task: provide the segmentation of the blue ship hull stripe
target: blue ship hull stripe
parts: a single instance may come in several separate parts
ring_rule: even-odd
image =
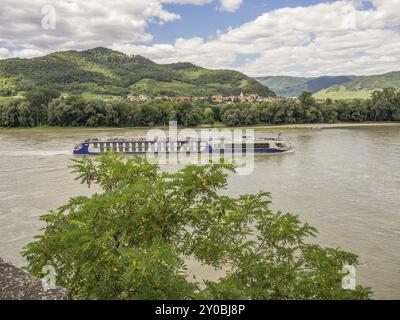
[[[281,153],[293,151],[291,149],[289,150],[273,148],[262,148],[252,149],[254,148],[247,149],[237,148],[215,149],[211,147],[213,146],[208,145],[208,149],[201,151],[178,151],[174,152],[164,151],[136,151],[129,152],[117,151],[117,153],[121,153],[135,155],[139,155],[148,153],[167,154],[177,154],[194,153],[199,154],[206,153],[210,154],[214,153],[225,154],[223,153],[232,154],[236,154],[240,153],[244,154],[249,153]],[[72,154],[79,155],[95,155],[104,154],[104,152],[93,152],[89,151],[89,143],[84,143],[80,149],[75,149]]]

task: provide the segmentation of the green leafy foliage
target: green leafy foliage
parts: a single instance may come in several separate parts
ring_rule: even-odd
[[[12,77],[8,77],[0,76],[0,96],[11,96],[16,94],[16,86],[14,82],[15,81]]]
[[[28,260],[28,270],[39,277],[43,266],[51,265],[56,268],[58,284],[69,289],[72,298],[81,299],[360,299],[369,299],[370,289],[359,286],[354,290],[343,289],[341,285],[344,274],[341,270],[345,264],[357,265],[356,255],[338,249],[324,248],[308,241],[317,234],[315,228],[300,222],[298,216],[288,213],[275,213],[270,210],[269,193],[248,194],[234,198],[219,194],[227,185],[228,173],[234,170],[232,165],[211,163],[204,166],[189,165],[175,173],[162,172],[157,166],[140,157],[126,158],[116,154],[107,154],[99,157],[75,160],[72,166],[77,175],[77,180],[90,185],[96,185],[99,191],[90,197],[76,197],[57,210],[42,217],[46,224],[44,232],[25,248],[23,254]],[[199,283],[188,276],[187,262],[191,258],[202,264],[225,270],[227,274],[217,281],[206,281]]]

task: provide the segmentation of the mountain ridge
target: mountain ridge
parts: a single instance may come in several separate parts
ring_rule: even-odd
[[[386,73],[363,76],[347,75],[338,76],[302,77],[280,76],[274,76],[256,77],[255,79],[267,86],[280,95],[288,97],[298,96],[301,92],[306,91],[313,93],[315,98],[324,99],[328,98],[337,99],[362,99],[369,98],[371,93],[375,90],[390,87],[400,88],[400,71],[392,71]]]
[[[314,96],[321,99],[327,98],[338,99],[369,98],[372,92],[377,89],[381,89],[391,87],[400,88],[400,71],[392,71],[387,73],[364,76],[360,76],[350,82],[332,86],[319,91]]]
[[[345,83],[355,80],[356,76],[348,76],[344,75],[342,76],[331,76],[309,77],[302,77],[280,76],[275,76],[255,77],[256,80],[270,88],[279,95],[286,97],[292,97],[297,96],[303,92],[306,91],[313,93],[315,93],[321,90],[329,87],[333,85]]]
[[[242,90],[245,94],[256,93],[263,96],[275,96],[274,92],[257,81],[237,71],[229,70],[213,70],[199,67],[187,62],[180,62],[169,64],[158,64],[147,58],[139,55],[129,55],[106,48],[100,47],[82,51],[71,50],[55,52],[44,56],[30,59],[12,58],[0,60],[0,96],[9,95],[13,92],[28,91],[38,86],[51,86],[63,91],[75,93],[87,92],[97,94],[123,95],[140,93],[154,96],[159,95],[177,96],[181,95],[196,96],[217,94],[232,95],[239,95]]]

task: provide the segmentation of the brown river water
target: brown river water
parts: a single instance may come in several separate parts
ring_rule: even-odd
[[[400,299],[400,125],[386,126],[319,129],[293,129],[283,130],[283,138],[295,146],[295,153],[271,156],[265,155],[255,155],[254,169],[251,175],[230,175],[227,194],[253,193],[262,190],[272,192],[273,209],[298,213],[302,220],[315,226],[320,231],[317,240],[322,245],[342,248],[358,255],[360,263],[356,274],[358,283],[372,287],[375,298]],[[0,129],[0,257],[21,267],[26,263],[20,255],[21,249],[39,233],[42,226],[39,216],[62,205],[72,196],[90,194],[94,190],[75,182],[69,168],[73,145],[89,137],[136,136],[144,135],[147,131],[135,129],[20,129],[16,130]],[[256,135],[262,137],[276,136],[277,130],[258,129]]]

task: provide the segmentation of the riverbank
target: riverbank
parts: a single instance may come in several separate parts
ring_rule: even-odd
[[[250,128],[271,129],[325,129],[346,128],[357,128],[368,127],[391,126],[396,126],[400,127],[400,122],[361,122],[363,123],[356,122],[346,123],[334,123],[330,124],[326,123],[306,124],[296,124],[284,125],[262,126],[254,126]]]
[[[348,128],[378,127],[385,126],[400,127],[400,122],[342,122],[338,123],[313,123],[295,124],[273,125],[264,125],[242,126],[229,127],[220,124],[210,125],[203,125],[191,128],[179,127],[179,129],[209,129],[213,128],[218,129],[245,129],[266,130],[270,129],[272,130],[303,129],[318,130],[325,129]],[[142,130],[159,129],[167,129],[167,126],[143,127],[71,127],[49,126],[42,126],[29,128],[24,127],[12,128],[8,128],[0,127],[0,132],[23,132],[27,131],[32,132],[44,132],[58,130],[84,130],[96,132],[97,131],[114,131],[132,129]]]

